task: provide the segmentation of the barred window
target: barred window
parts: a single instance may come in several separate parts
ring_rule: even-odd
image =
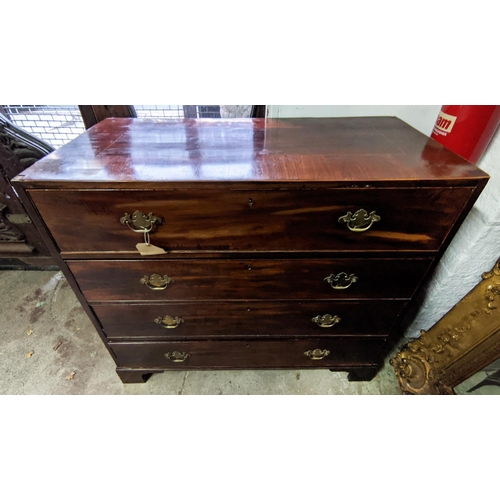
[[[78,105],[0,105],[0,111],[15,125],[19,127],[56,148],[60,147],[84,132],[85,128]]]

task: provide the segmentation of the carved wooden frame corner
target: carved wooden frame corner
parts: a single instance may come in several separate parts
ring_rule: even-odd
[[[453,388],[500,357],[500,314],[499,310],[500,280],[500,258],[491,271],[482,274],[482,281],[477,285],[428,331],[422,330],[419,338],[408,343],[390,362],[394,369],[403,394],[418,394],[422,395],[441,394],[456,394]]]

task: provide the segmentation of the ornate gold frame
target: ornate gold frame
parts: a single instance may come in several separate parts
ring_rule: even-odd
[[[460,301],[428,331],[421,330],[421,337],[407,344],[390,362],[395,371],[403,394],[455,394],[453,388],[500,357],[500,316],[497,299],[500,294],[500,258],[491,271],[482,274],[482,281]]]

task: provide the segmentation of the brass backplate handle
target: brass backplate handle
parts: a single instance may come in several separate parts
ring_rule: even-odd
[[[188,358],[190,354],[186,352],[172,351],[174,352],[169,352],[165,353],[165,357],[169,360],[173,362],[183,362]]]
[[[155,273],[150,276],[146,275],[142,278],[141,277],[140,283],[145,285],[152,290],[163,290],[167,288],[169,284],[175,283],[174,279],[166,275],[162,276],[156,273]]]
[[[358,280],[358,277],[353,274],[348,275],[347,273],[341,272],[336,275],[332,274],[323,280],[326,281],[330,284],[332,288],[337,289],[346,289],[350,287],[354,283]]]
[[[167,315],[163,317],[160,316],[155,319],[154,322],[165,328],[170,329],[177,328],[180,324],[184,322],[184,320],[183,319],[178,317],[179,316],[173,317],[169,315]]]
[[[142,212],[138,210],[131,215],[129,213],[125,213],[123,217],[121,217],[120,222],[125,225],[130,229],[135,232],[142,233],[148,233],[152,231],[156,225],[160,225],[163,221],[162,217],[156,216],[151,212],[147,215]]]
[[[313,360],[320,360],[324,358],[330,354],[330,350],[313,349],[315,350],[309,350],[304,352],[304,355],[308,357]]]
[[[338,221],[342,223],[347,223],[347,227],[354,232],[362,232],[367,230],[371,227],[373,223],[381,220],[381,217],[376,214],[375,211],[370,212],[370,215],[365,209],[359,209],[353,214],[348,211],[346,215],[340,217]]]
[[[323,315],[318,315],[312,318],[312,322],[316,323],[319,326],[324,328],[328,328],[333,326],[341,321],[340,317],[336,315],[332,316],[331,314],[327,314]]]

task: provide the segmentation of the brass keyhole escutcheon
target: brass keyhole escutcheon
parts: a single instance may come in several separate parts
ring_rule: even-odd
[[[373,211],[369,213],[364,209],[359,209],[353,215],[349,210],[346,215],[340,217],[338,221],[342,223],[347,223],[348,229],[354,232],[362,232],[368,230],[373,224],[373,223],[381,220],[381,217],[379,216]]]
[[[336,315],[327,314],[323,315],[318,315],[312,318],[312,322],[316,323],[319,326],[324,328],[328,328],[332,327],[336,324],[338,324],[341,320],[341,318]]]
[[[152,290],[163,290],[167,288],[169,284],[175,283],[174,279],[166,275],[162,276],[156,273],[155,273],[150,276],[146,275],[142,278],[141,277],[140,283],[145,285]]]
[[[163,317],[160,316],[155,319],[154,322],[165,328],[170,329],[177,328],[180,324],[184,322],[184,320],[183,319],[178,317],[179,316],[173,317],[169,315],[167,315]]]
[[[332,274],[323,280],[326,281],[330,284],[332,288],[337,289],[346,289],[350,287],[354,283],[358,280],[358,277],[353,274],[348,275],[347,273],[341,272],[336,275]]]
[[[123,217],[121,217],[120,222],[125,225],[134,232],[143,233],[148,233],[152,231],[156,225],[160,225],[163,221],[162,217],[156,216],[151,212],[148,215],[138,210],[131,215],[129,213],[125,213]]]

